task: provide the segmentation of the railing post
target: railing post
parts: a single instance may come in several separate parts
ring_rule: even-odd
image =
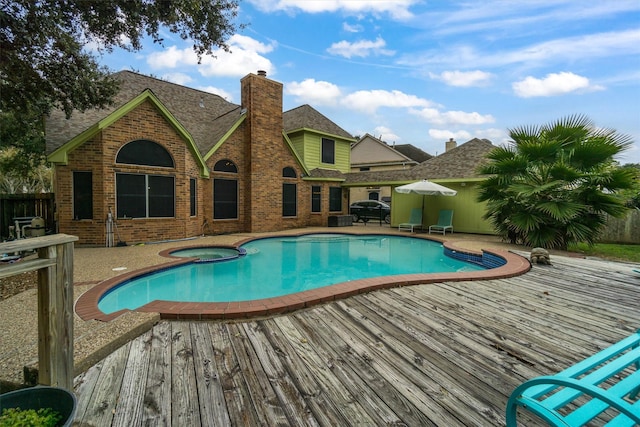
[[[55,265],[38,270],[38,321],[39,335],[38,344],[39,364],[38,383],[45,385],[50,385],[72,390],[73,386],[73,243],[67,243],[38,249],[39,259],[55,259]]]

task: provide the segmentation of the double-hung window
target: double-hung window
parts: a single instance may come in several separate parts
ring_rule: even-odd
[[[338,212],[342,210],[342,187],[331,187],[329,195],[329,210],[332,212]]]
[[[321,158],[322,163],[331,164],[335,164],[335,141],[332,139],[322,138],[322,154],[321,152],[322,160]]]

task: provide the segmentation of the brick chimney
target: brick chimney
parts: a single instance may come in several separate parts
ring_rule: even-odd
[[[244,210],[247,220],[247,227],[251,232],[270,231],[282,221],[282,172],[283,166],[279,163],[290,156],[283,143],[283,84],[266,78],[266,72],[261,70],[254,74],[250,74],[241,79],[241,104],[246,111],[244,144],[247,164],[251,166],[247,169]]]
[[[457,142],[453,139],[455,138],[450,138],[445,144],[445,152],[447,152],[457,147]]]

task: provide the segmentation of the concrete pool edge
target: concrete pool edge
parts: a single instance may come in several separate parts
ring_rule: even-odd
[[[449,273],[412,274],[381,277],[349,281],[285,296],[264,299],[235,302],[180,302],[155,300],[133,311],[159,313],[162,319],[183,320],[238,319],[275,315],[293,311],[367,292],[382,289],[420,284],[439,283],[449,281],[489,280],[512,277],[523,274],[530,270],[531,266],[526,258],[503,249],[484,249],[480,252],[459,247],[453,242],[444,241],[438,238],[423,236],[409,235],[415,238],[422,238],[442,243],[444,247],[452,251],[477,256],[487,253],[505,260],[505,264],[499,267],[480,271]],[[176,248],[161,251],[160,255],[167,256],[171,261],[126,273],[103,281],[80,296],[75,305],[76,314],[83,320],[97,320],[107,322],[129,311],[123,310],[109,314],[104,313],[98,309],[98,303],[104,294],[115,286],[131,278],[191,262],[190,258],[177,258],[167,255]],[[242,239],[234,245],[218,245],[222,247],[238,247],[249,241],[259,239],[264,237]],[[298,236],[317,233],[302,232],[285,236]],[[389,233],[369,233],[378,235]],[[352,234],[347,231],[339,234]]]

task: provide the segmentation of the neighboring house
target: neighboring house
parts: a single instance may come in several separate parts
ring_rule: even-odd
[[[447,141],[445,153],[427,160],[409,169],[400,170],[353,172],[349,174],[343,185],[348,189],[378,185],[393,187],[424,179],[428,179],[456,190],[458,194],[454,197],[436,196],[424,196],[399,194],[392,191],[392,227],[408,220],[411,208],[424,206],[423,224],[436,224],[439,209],[454,209],[453,225],[456,232],[487,234],[493,234],[494,231],[489,222],[482,218],[485,212],[484,204],[476,201],[477,195],[476,184],[486,178],[477,174],[477,169],[485,160],[488,153],[496,147],[489,140],[475,138],[458,146],[454,140]]]
[[[393,170],[404,170],[413,167],[432,157],[418,148],[408,144],[390,146],[385,142],[369,134],[364,134],[351,148],[351,172],[360,172],[369,171],[373,172]],[[368,187],[354,188],[350,190],[350,201],[365,200],[390,200],[391,194],[391,188],[388,186],[379,186],[373,185]]]
[[[74,113],[69,120],[57,109],[46,120],[46,137],[48,158],[54,165],[58,232],[78,235],[80,244],[104,245],[106,241],[106,223],[110,212],[115,220],[115,241],[138,242],[180,239],[206,234],[273,231],[297,227],[326,225],[330,214],[347,213],[347,195],[340,187],[350,166],[350,145],[356,141],[351,135],[308,105],[282,112],[282,84],[266,78],[266,73],[250,74],[241,79],[241,105],[230,103],[219,96],[123,70],[115,75],[121,81],[121,88],[111,107]]]

